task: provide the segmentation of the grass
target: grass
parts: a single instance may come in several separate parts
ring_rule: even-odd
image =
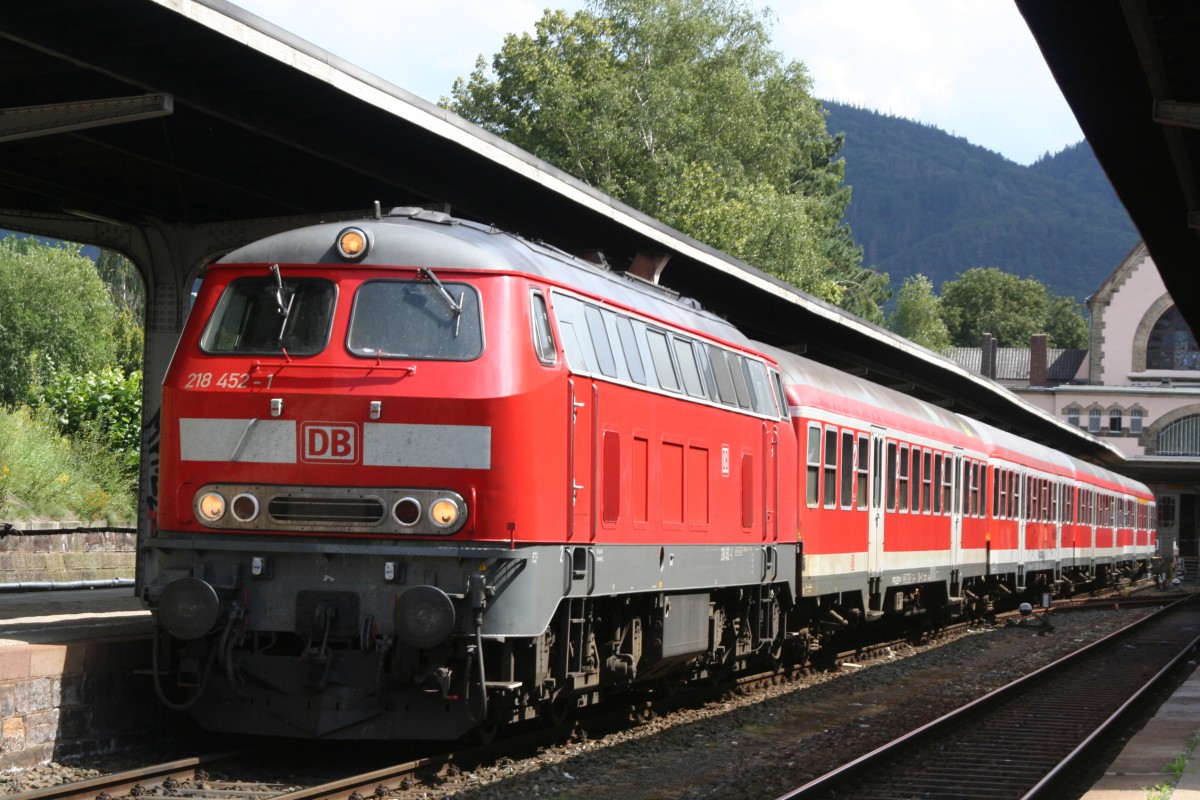
[[[1177,756],[1163,768],[1165,772],[1170,773],[1173,779],[1153,787],[1144,787],[1145,800],[1171,800],[1175,787],[1183,776],[1190,758],[1200,743],[1200,737],[1194,733],[1189,739],[1185,751]]]
[[[86,524],[131,525],[136,518],[137,498],[136,482],[114,454],[86,440],[68,438],[58,433],[55,424],[26,407],[13,410],[0,408],[0,521],[13,522],[19,528],[22,521],[37,519],[76,521]]]

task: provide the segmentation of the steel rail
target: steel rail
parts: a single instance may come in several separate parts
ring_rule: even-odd
[[[1100,687],[1095,679],[1083,689],[1086,694],[1073,700],[1061,689],[1044,690],[1032,699],[1021,695],[1070,670],[1076,670],[1182,610],[1195,612],[1196,606],[1189,597],[1176,602],[1057,661],[989,693],[779,797],[777,800],[808,800],[848,791],[858,800],[876,797],[919,797],[1035,798],[1062,778],[1065,771],[1149,691],[1147,687],[1163,680],[1200,642],[1200,636],[1179,637],[1171,658],[1162,658],[1150,679],[1140,678],[1137,688],[1113,702],[1099,723],[1076,733],[1077,719],[1061,726],[1073,710],[1098,706]],[[1065,755],[1050,755],[1050,739],[1056,736],[1073,736]],[[914,781],[913,795],[898,785],[900,773],[923,771]],[[938,753],[941,760],[933,766],[921,766],[921,754]],[[1050,708],[1053,701],[1066,700],[1064,708]],[[1000,744],[1011,733],[1016,744]],[[1003,719],[990,720],[1001,709],[1005,709]],[[976,741],[970,738],[971,732],[982,732]],[[1037,772],[1028,781],[1021,773]],[[1019,702],[1012,710],[1004,704]]]

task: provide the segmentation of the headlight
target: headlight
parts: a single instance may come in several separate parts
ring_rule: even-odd
[[[441,528],[447,528],[453,526],[458,519],[460,514],[460,510],[457,504],[453,500],[446,498],[440,498],[431,505],[429,512],[430,518],[434,525]]]
[[[197,502],[197,512],[204,520],[211,523],[219,521],[224,516],[226,509],[226,502],[223,496],[215,492],[208,492],[200,496]]]
[[[255,519],[258,515],[260,507],[259,502],[254,495],[247,493],[242,493],[235,496],[231,504],[231,509],[233,517],[241,522],[249,522]]]

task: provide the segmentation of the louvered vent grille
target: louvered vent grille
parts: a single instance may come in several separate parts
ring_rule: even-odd
[[[267,511],[274,520],[286,523],[305,524],[377,525],[385,518],[385,508],[382,502],[374,498],[349,497],[345,498],[327,497],[316,497],[278,496],[271,499]]]

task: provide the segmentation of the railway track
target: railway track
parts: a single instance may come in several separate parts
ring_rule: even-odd
[[[821,800],[839,798],[899,800],[903,798],[997,800],[1060,797],[1087,754],[1102,744],[1105,732],[1138,707],[1143,699],[1168,680],[1200,643],[1200,602],[1185,598],[1081,650],[970,703],[784,795],[778,800]]]
[[[581,717],[581,728],[536,728],[485,746],[440,753],[427,752],[399,763],[382,756],[351,762],[343,757],[346,751],[323,751],[309,758],[293,753],[292,763],[310,766],[321,760],[339,765],[349,777],[314,776],[309,769],[281,766],[278,752],[256,753],[242,751],[201,758],[192,758],[72,784],[5,796],[4,800],[83,800],[161,796],[197,798],[277,798],[281,800],[356,800],[399,793],[413,787],[436,785],[444,778],[507,758],[530,758],[545,748],[583,739],[601,739],[609,733],[667,714],[678,708],[700,706],[733,693],[751,695],[760,689],[791,681],[796,673],[775,671],[743,676],[737,680],[676,694],[630,695],[603,711],[595,711]],[[905,642],[897,640],[858,647],[832,655],[826,662],[864,664],[878,657],[889,658],[890,649]],[[948,626],[934,635],[951,636],[966,624]]]

